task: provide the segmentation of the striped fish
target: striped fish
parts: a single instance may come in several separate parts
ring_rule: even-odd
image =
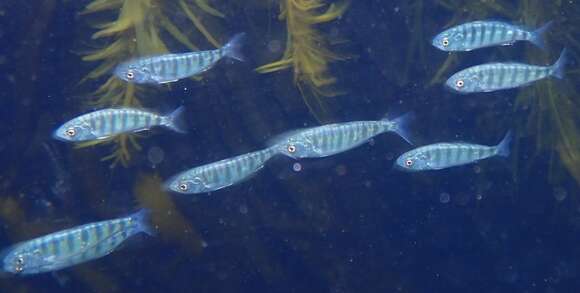
[[[406,128],[409,121],[413,117],[413,113],[408,113],[393,120],[385,119],[374,121],[356,121],[344,123],[329,124],[317,127],[294,131],[278,136],[272,140],[272,147],[276,149],[281,153],[292,158],[304,158],[325,157],[349,150],[369,141],[373,137],[385,132],[395,132],[405,140],[410,143]]]
[[[167,180],[165,184],[166,189],[183,194],[205,193],[221,189],[232,185],[247,179],[261,169],[266,161],[277,153],[274,149],[269,148],[262,150],[241,155],[190,169],[180,173]]]
[[[145,84],[161,84],[173,82],[199,74],[212,68],[218,61],[224,57],[232,58],[240,61],[244,61],[244,57],[240,51],[245,33],[236,34],[226,45],[218,49],[205,51],[200,51],[177,54],[166,54],[162,55],[137,58],[120,64],[115,68],[114,73],[117,77],[130,83]]]
[[[456,73],[446,81],[446,86],[453,91],[460,93],[489,92],[493,91],[520,87],[528,85],[538,80],[553,76],[560,79],[564,78],[564,72],[566,60],[566,50],[564,49],[559,58],[552,66],[540,66],[517,63],[491,63],[470,67]]]
[[[87,224],[47,235],[16,244],[4,250],[1,255],[2,270],[9,273],[26,275],[55,271],[105,256],[114,251],[120,244],[133,235],[142,232],[154,236],[154,230],[148,225],[148,210],[142,210],[127,217],[104,221]]]
[[[181,119],[185,109],[183,105],[168,115],[164,116],[155,113],[137,109],[127,108],[115,108],[99,110],[79,116],[65,123],[61,126],[53,133],[53,137],[57,140],[78,142],[82,141],[106,139],[119,134],[147,130],[155,126],[162,126],[168,128],[177,132],[184,133]]]
[[[396,168],[406,171],[413,171],[436,170],[472,163],[480,160],[495,156],[499,156],[508,157],[510,152],[509,145],[512,137],[511,132],[508,132],[499,144],[495,146],[488,146],[465,143],[440,143],[419,147],[403,154],[397,158],[395,165]]]
[[[511,45],[518,41],[528,41],[541,48],[545,48],[543,34],[551,27],[552,22],[548,22],[537,30],[532,30],[519,26],[497,21],[474,21],[453,27],[446,30],[434,37],[431,44],[442,51],[469,51],[480,48],[501,45]]]

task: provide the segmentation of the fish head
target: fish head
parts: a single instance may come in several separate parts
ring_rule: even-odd
[[[447,80],[445,84],[447,88],[455,92],[460,93],[469,93],[478,92],[482,91],[479,76],[472,70],[467,69],[461,71],[454,74]]]
[[[8,249],[8,252],[3,252],[2,262],[2,271],[15,274],[29,274],[39,272],[41,268],[49,265],[45,257],[44,257],[37,251],[29,251],[17,249]]]
[[[127,82],[139,84],[151,83],[155,83],[151,73],[144,67],[140,67],[136,65],[136,62],[131,61],[122,63],[117,66],[114,71],[115,76]]]
[[[467,51],[465,44],[465,34],[460,30],[456,28],[451,28],[444,31],[435,36],[432,40],[432,45],[437,48],[443,51]]]
[[[64,124],[54,131],[53,138],[63,141],[75,142],[82,141],[99,139],[94,133],[90,127],[91,126],[81,123],[76,120],[72,120]]]
[[[314,157],[318,156],[318,152],[317,152],[315,147],[311,140],[304,136],[300,136],[298,137],[289,139],[284,143],[279,144],[279,151],[288,156],[294,158],[303,158]]]
[[[166,189],[170,190],[174,192],[185,194],[189,194],[202,193],[211,191],[203,181],[200,177],[193,177],[193,178],[182,176],[178,176],[171,179],[165,185]]]
[[[401,170],[411,172],[426,170],[430,169],[429,165],[429,161],[427,157],[421,152],[417,151],[410,151],[405,153],[398,157],[395,163],[395,168]]]

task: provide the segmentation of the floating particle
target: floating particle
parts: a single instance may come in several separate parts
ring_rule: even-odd
[[[278,40],[273,40],[269,42],[267,48],[268,46],[268,50],[272,53],[276,53],[280,51],[282,47],[281,42]]]
[[[478,201],[483,199],[483,194],[476,194],[476,198]]]
[[[246,205],[242,204],[243,205],[240,205],[239,209],[240,213],[245,215],[246,214],[248,213],[248,207]]]
[[[295,162],[292,167],[293,171],[298,172],[300,172],[302,169],[302,165],[300,163],[296,162]]]
[[[156,165],[160,163],[164,160],[164,151],[159,147],[155,146],[148,149],[148,159],[151,164]]]
[[[474,174],[475,173],[477,174],[481,173],[481,167],[476,165],[473,167]]]
[[[445,204],[449,202],[450,200],[450,194],[445,192],[443,192],[441,193],[439,198],[440,202]]]
[[[562,187],[558,186],[553,189],[553,195],[555,199],[559,202],[560,202],[566,199],[567,197],[567,190]]]
[[[341,164],[342,165],[338,165],[335,169],[336,174],[339,176],[343,176],[347,174],[347,168],[346,166]]]

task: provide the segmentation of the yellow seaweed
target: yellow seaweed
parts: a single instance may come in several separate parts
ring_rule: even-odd
[[[280,2],[280,13],[279,18],[286,21],[287,35],[285,52],[280,60],[259,67],[255,70],[261,73],[269,73],[293,67],[294,83],[300,90],[307,105],[313,114],[320,119],[318,110],[324,112],[321,97],[328,97],[335,96],[338,92],[331,87],[336,80],[328,69],[330,63],[336,61],[346,58],[331,51],[328,47],[328,40],[313,25],[332,21],[343,15],[351,2],[345,1],[328,5],[322,0],[309,1],[305,0],[286,0]],[[325,11],[319,12],[322,7],[328,7]]]

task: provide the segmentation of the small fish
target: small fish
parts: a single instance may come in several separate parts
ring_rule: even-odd
[[[420,147],[407,152],[398,157],[395,164],[396,168],[406,171],[413,171],[436,170],[472,163],[480,160],[495,156],[499,156],[508,157],[510,152],[509,145],[512,138],[511,132],[508,132],[500,143],[495,146],[488,146],[465,143],[438,143]]]
[[[184,194],[206,193],[224,188],[245,180],[262,168],[265,162],[277,153],[274,149],[269,148],[262,150],[245,154],[197,167],[180,173],[167,180],[165,184],[166,188],[172,191]]]
[[[566,50],[564,49],[559,58],[552,66],[541,66],[518,63],[491,63],[474,66],[460,71],[451,76],[446,82],[447,88],[459,93],[491,92],[498,90],[515,88],[528,85],[538,80],[551,76],[561,79],[564,77],[564,73],[566,60]]]
[[[411,144],[406,128],[409,121],[414,116],[411,112],[392,120],[386,118],[378,121],[356,121],[343,123],[329,124],[316,127],[289,132],[273,139],[271,145],[281,153],[292,158],[306,158],[325,157],[346,151],[356,147],[368,141],[372,138],[384,132],[395,132],[405,140]]]
[[[236,35],[225,45],[219,49],[204,51],[200,51],[177,54],[168,54],[138,58],[122,63],[115,68],[114,73],[117,77],[130,83],[145,84],[161,84],[173,82],[196,75],[210,69],[220,60],[224,57],[232,58],[240,61],[244,61],[244,57],[240,51],[245,34],[241,33]]]
[[[524,27],[497,21],[474,21],[453,27],[446,30],[434,37],[431,44],[442,51],[470,51],[476,49],[493,46],[502,45],[511,45],[518,41],[528,41],[540,48],[545,48],[543,34],[551,27],[552,22],[548,22],[536,30],[530,30]]]
[[[185,108],[181,106],[168,115],[164,116],[155,113],[137,109],[127,108],[113,108],[100,110],[85,114],[75,118],[65,123],[61,126],[53,133],[53,137],[58,140],[80,142],[78,141],[97,140],[106,139],[119,134],[133,132],[137,132],[147,130],[155,126],[162,126],[183,134],[184,132],[181,121]]]
[[[147,210],[142,210],[127,217],[92,223],[83,225],[12,245],[1,253],[2,269],[5,272],[22,275],[27,275],[55,271],[82,263],[108,255],[116,249],[120,244],[133,235],[143,232],[154,236],[154,230],[149,226]]]

